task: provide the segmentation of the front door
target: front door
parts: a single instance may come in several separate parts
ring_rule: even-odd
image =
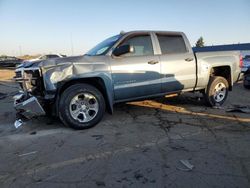
[[[124,101],[130,99],[153,95],[161,92],[161,88],[160,63],[158,57],[154,55],[154,50],[152,42],[152,38],[150,34],[136,34],[138,35],[129,36],[122,42],[118,46],[126,45],[130,45],[134,48],[134,52],[130,53],[117,57],[111,57],[111,68],[112,76],[114,87],[115,101]]]

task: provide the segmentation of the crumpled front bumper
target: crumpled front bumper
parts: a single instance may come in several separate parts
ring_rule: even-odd
[[[39,102],[36,97],[20,92],[20,93],[14,96],[14,108],[16,109],[17,113],[22,115],[27,118],[30,119],[37,116],[41,116],[45,115],[45,112],[43,108]]]

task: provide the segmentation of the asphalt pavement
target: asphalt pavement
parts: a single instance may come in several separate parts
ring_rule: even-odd
[[[240,187],[245,188],[250,186],[250,114],[237,112],[227,112],[228,108],[234,105],[250,105],[250,91],[243,88],[242,84],[236,84],[227,101],[221,108],[207,108],[200,97],[194,94],[189,94],[173,97],[167,97],[115,105],[114,114],[105,114],[104,119],[96,127],[80,131],[76,131],[64,126],[56,119],[42,117],[28,121],[17,129],[14,126],[15,116],[12,97],[18,90],[18,86],[6,77],[0,80],[0,104],[0,187],[116,187],[205,187],[223,187],[230,188]]]

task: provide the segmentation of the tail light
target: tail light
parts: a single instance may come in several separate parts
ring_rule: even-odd
[[[239,65],[241,69],[243,66],[243,57],[240,53],[240,60]]]

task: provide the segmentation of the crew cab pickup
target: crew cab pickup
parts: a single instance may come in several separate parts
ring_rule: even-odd
[[[240,63],[240,52],[235,51],[223,52],[210,52],[194,53],[188,40],[185,34],[181,32],[149,31],[133,31],[119,34],[103,41],[84,55],[80,56],[60,58],[30,62],[20,66],[16,70],[15,80],[20,83],[23,91],[15,97],[14,105],[17,111],[28,117],[38,116],[48,114],[52,114],[59,117],[63,123],[70,126],[75,129],[82,129],[91,127],[100,122],[106,110],[112,113],[114,104],[117,103],[162,96],[169,94],[198,91],[203,92],[206,103],[211,106],[223,104],[227,97],[228,91],[232,90],[233,85],[237,80],[241,72]]]

